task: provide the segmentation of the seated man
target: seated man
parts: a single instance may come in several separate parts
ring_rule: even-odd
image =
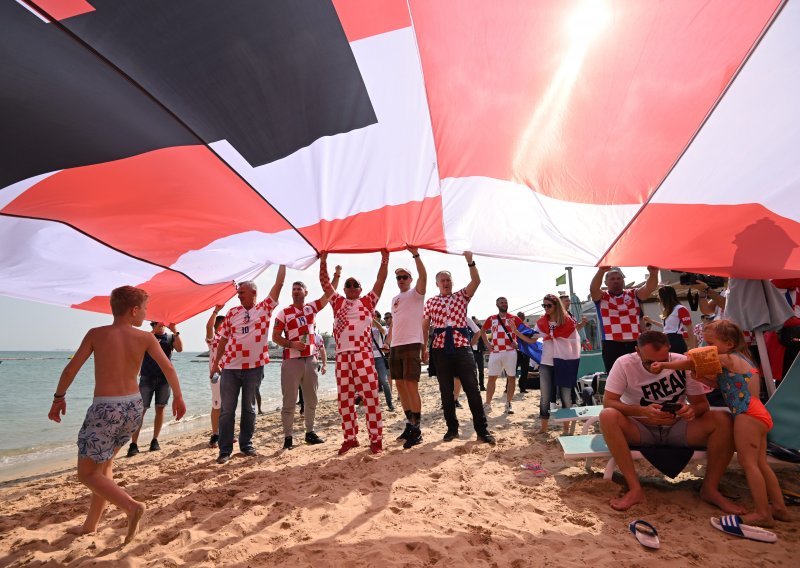
[[[707,470],[700,494],[701,498],[729,513],[742,513],[742,509],[724,497],[719,491],[719,483],[733,454],[732,420],[728,413],[710,410],[701,383],[688,379],[686,372],[665,370],[655,374],[650,368],[651,364],[686,357],[671,352],[668,337],[661,332],[649,331],[639,335],[635,352],[619,357],[608,376],[600,419],[601,429],[608,447],[628,485],[627,493],[610,501],[612,508],[622,511],[646,500],[630,454],[630,446],[675,446],[707,448]],[[676,405],[674,413],[661,408],[668,403]]]

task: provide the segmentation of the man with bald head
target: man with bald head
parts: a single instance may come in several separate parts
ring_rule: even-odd
[[[614,363],[620,356],[635,352],[637,340],[640,334],[640,301],[646,300],[655,290],[658,284],[658,268],[648,265],[649,276],[647,280],[639,289],[625,288],[624,273],[617,267],[600,266],[590,285],[590,293],[596,307],[602,342],[602,355],[606,370],[609,373]],[[606,290],[600,288],[604,281]]]

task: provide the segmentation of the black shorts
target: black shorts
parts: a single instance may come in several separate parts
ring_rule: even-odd
[[[166,378],[159,378],[140,376],[139,387],[143,403],[145,409],[150,408],[152,400],[155,396],[155,403],[156,407],[162,407],[166,406],[169,400],[171,390]]]
[[[620,341],[602,340],[602,356],[607,374],[608,373],[617,359],[623,355],[635,352],[637,343],[634,341]]]
[[[421,355],[422,343],[416,343],[390,347],[389,364],[391,378],[395,380],[410,380],[418,382],[420,380],[421,368]]]

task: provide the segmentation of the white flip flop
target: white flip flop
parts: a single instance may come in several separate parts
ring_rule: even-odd
[[[767,530],[754,526],[747,525],[742,523],[742,519],[737,515],[727,515],[718,518],[713,516],[710,520],[712,526],[717,529],[728,534],[761,542],[770,543],[775,543],[778,539],[776,534]]]
[[[651,549],[660,549],[660,542],[658,538],[658,534],[654,526],[643,520],[639,519],[630,523],[629,528],[640,544]]]

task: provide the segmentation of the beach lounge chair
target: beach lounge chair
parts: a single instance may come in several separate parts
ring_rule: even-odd
[[[564,452],[564,457],[569,460],[576,459],[586,459],[585,468],[587,472],[591,472],[592,459],[597,458],[608,458],[608,462],[605,468],[603,477],[610,480],[616,468],[616,461],[612,456],[601,434],[587,435],[560,437],[559,441]],[[696,450],[692,456],[691,461],[702,460],[706,460],[706,452],[702,450]],[[644,459],[642,453],[632,448],[631,455],[634,460]]]
[[[594,405],[592,406],[580,406],[569,408],[561,408],[551,413],[550,419],[551,423],[558,424],[562,424],[566,422],[571,422],[570,434],[574,434],[575,427],[578,422],[582,422],[582,434],[587,435],[591,427],[599,421],[599,415],[603,405]]]

